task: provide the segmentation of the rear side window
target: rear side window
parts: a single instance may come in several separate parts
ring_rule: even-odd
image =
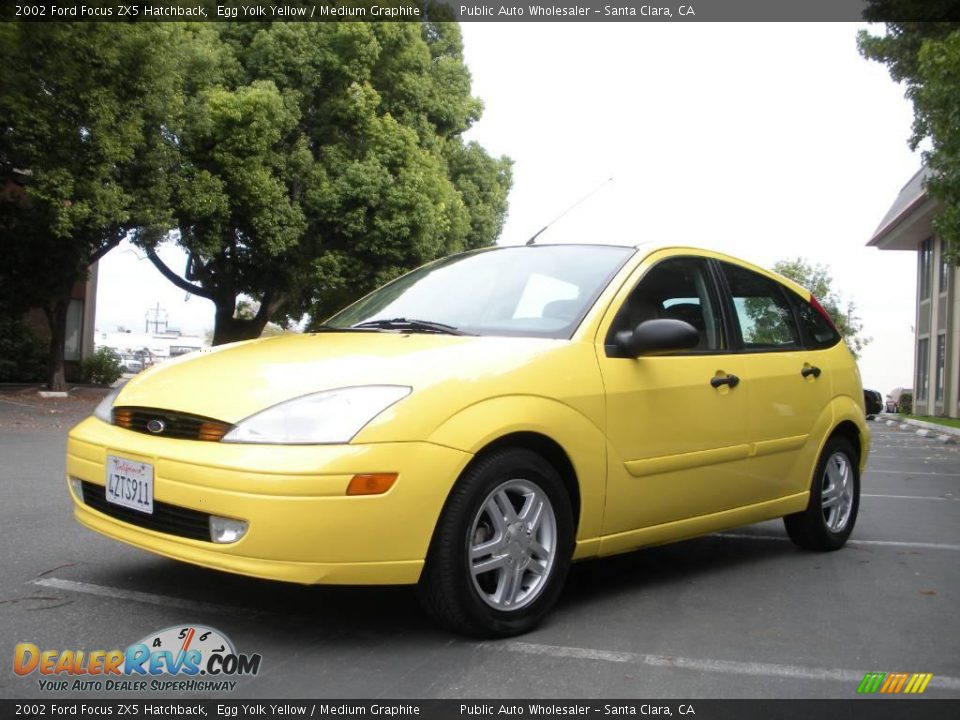
[[[762,275],[736,265],[721,263],[722,269],[727,281],[745,350],[770,350],[799,348],[801,344],[799,333],[791,306],[782,286],[778,283]]]
[[[841,340],[840,336],[823,315],[810,304],[798,295],[792,294],[797,310],[797,314],[804,337],[804,343],[806,347],[817,349],[823,349],[831,347]]]

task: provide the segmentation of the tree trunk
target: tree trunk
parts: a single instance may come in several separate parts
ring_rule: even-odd
[[[235,303],[232,298],[229,302],[217,302],[216,306],[214,334],[212,342],[214,346],[227,343],[258,338],[261,334],[267,322],[267,316],[259,314],[251,319],[241,319],[233,317],[235,310]]]
[[[48,362],[48,389],[52,391],[62,391],[66,389],[64,364],[67,312],[70,301],[69,293],[57,300],[53,306],[45,306],[44,310],[50,331],[50,338]]]
[[[195,284],[179,276],[163,263],[153,248],[147,248],[147,255],[157,270],[175,285],[189,293],[211,300],[215,305],[215,324],[212,342],[213,346],[234,342],[259,338],[268,321],[290,299],[284,292],[269,290],[265,292],[256,315],[252,318],[236,318],[237,296],[230,285],[208,288],[200,284]],[[197,270],[203,264],[191,253],[187,275],[193,278],[210,273]]]

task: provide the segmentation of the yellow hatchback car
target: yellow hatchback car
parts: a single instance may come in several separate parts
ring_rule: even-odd
[[[475,250],[435,261],[380,288],[328,320],[318,331],[231,344],[173,360],[145,371],[108,397],[68,435],[67,474],[78,522],[104,535],[171,558],[244,575],[308,584],[417,584],[425,607],[442,625],[471,635],[503,636],[528,631],[548,613],[564,585],[570,561],[613,554],[783,516],[791,539],[806,549],[835,550],[846,542],[857,518],[860,478],[869,447],[860,377],[853,358],[815,297],[782,277],[718,253],[683,247],[653,248],[594,245],[536,245]]]

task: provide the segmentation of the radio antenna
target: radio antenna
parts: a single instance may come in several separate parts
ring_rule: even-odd
[[[526,243],[527,246],[533,245],[538,237],[552,225],[602,189],[606,185],[615,179],[611,176],[597,186],[592,190],[551,220],[542,228],[531,237]]]

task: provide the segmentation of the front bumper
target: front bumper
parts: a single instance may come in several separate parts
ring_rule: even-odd
[[[263,578],[309,584],[404,584],[417,582],[440,511],[453,484],[472,456],[465,452],[425,442],[316,446],[247,445],[159,438],[115,427],[90,417],[71,430],[67,445],[67,475],[102,487],[105,483],[107,454],[154,465],[154,501],[213,515],[245,520],[250,524],[245,535],[236,543],[216,544],[143,528],[106,515],[73,497],[77,521],[94,531],[154,553],[214,569]],[[383,495],[345,496],[346,487],[355,473],[397,472],[397,482]]]

